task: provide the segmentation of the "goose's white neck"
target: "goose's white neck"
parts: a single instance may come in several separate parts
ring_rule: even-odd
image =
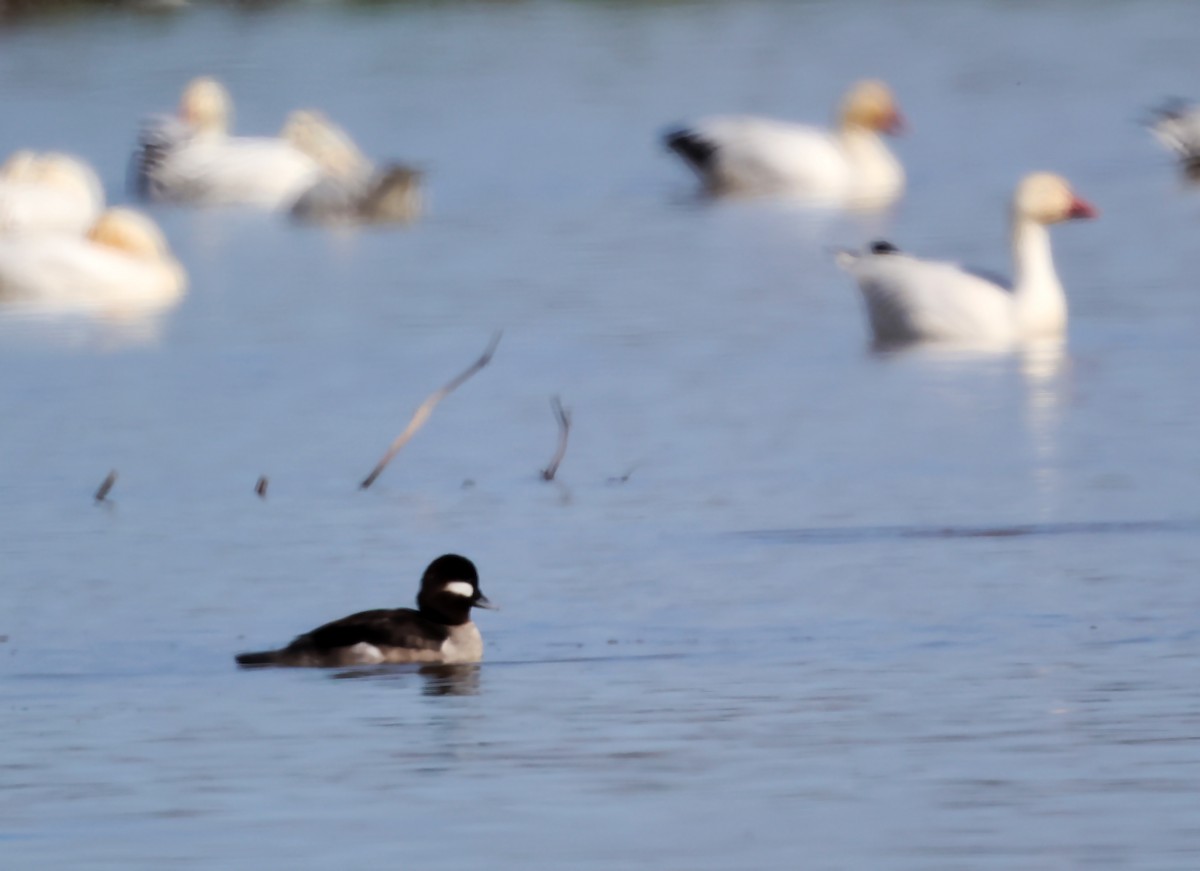
[[[852,199],[887,202],[894,198],[902,189],[904,182],[904,170],[878,132],[856,125],[843,125],[836,135],[849,168],[851,181],[849,193]]]
[[[1018,333],[1023,337],[1056,335],[1064,332],[1067,316],[1067,305],[1065,296],[1054,266],[1048,230],[1045,225],[1019,215],[1014,215],[1012,225],[1012,245],[1014,269],[1014,302]]]

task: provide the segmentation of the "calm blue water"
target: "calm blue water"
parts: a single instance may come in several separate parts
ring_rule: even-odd
[[[376,157],[411,160],[428,170],[430,215],[410,230],[327,233],[248,212],[153,211],[192,278],[188,298],[165,318],[104,322],[0,314],[0,865],[11,869],[312,869],[385,863],[411,868],[568,869],[1194,869],[1200,862],[1195,786],[1200,766],[1200,541],[1198,191],[1187,190],[1137,120],[1166,94],[1200,95],[1195,43],[1200,7],[1177,3],[547,2],[280,4],[256,11],[200,3],[171,16],[109,12],[27,21],[0,31],[0,155],[24,146],[71,149],[93,160],[116,202],[139,118],[172,105],[188,77],[211,72],[230,86],[242,132],[272,132],[294,106],[322,107]],[[907,249],[1006,269],[1005,208],[1014,180],[1031,169],[1057,169],[1102,210],[1102,220],[1055,229],[1056,257],[1073,306],[1069,344],[1012,355],[871,354],[855,289],[833,266],[829,249],[886,234]],[[771,202],[706,204],[654,139],[670,121],[728,109],[822,120],[847,83],[867,74],[891,80],[913,129],[897,148],[909,170],[910,192],[894,215],[850,219]],[[480,616],[489,661],[465,672],[236,672],[232,653],[275,643],[353,609],[409,604],[425,563],[451,549],[473,557],[500,612]],[[424,397],[476,358],[496,328],[506,331],[493,363],[446,401],[368,493],[355,488]],[[574,429],[557,483],[537,477],[554,450],[553,394],[574,410]],[[111,468],[120,476],[105,507],[90,498]]]

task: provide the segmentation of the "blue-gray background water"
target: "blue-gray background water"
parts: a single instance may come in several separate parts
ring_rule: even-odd
[[[0,150],[58,147],[92,159],[116,202],[140,118],[172,107],[190,76],[213,73],[231,88],[240,132],[272,133],[292,107],[321,107],[375,157],[412,160],[428,171],[429,215],[412,229],[324,232],[258,212],[152,209],[192,279],[184,304],[161,319],[0,318],[0,862],[5,868],[234,869],[382,866],[434,869],[1192,869],[1200,866],[1198,657],[1200,200],[1138,122],[1165,95],[1200,96],[1200,6],[1170,2],[545,2],[294,3],[253,10],[197,4],[170,15],[100,11],[21,21],[0,31]],[[1055,229],[1056,255],[1073,310],[1067,346],[1013,354],[871,353],[856,292],[829,252],[881,236],[921,253],[1007,268],[1006,199],[1022,173],[1056,169],[1102,210],[1101,220]],[[656,140],[670,122],[712,111],[747,111],[821,122],[849,83],[868,74],[891,81],[912,128],[896,148],[909,169],[909,194],[891,216],[841,217],[777,202],[706,203]],[[472,556],[499,611],[480,616],[489,661],[468,673],[236,671],[231,658],[360,608],[408,605],[424,564],[446,550]],[[423,398],[475,359],[495,329],[505,332],[494,362],[445,401],[369,492],[355,487]],[[574,411],[568,453],[554,484],[537,477],[554,450],[553,394]],[[91,496],[111,467],[120,473],[107,506]]]

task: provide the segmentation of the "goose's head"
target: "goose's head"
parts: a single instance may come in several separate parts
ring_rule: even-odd
[[[312,110],[297,110],[288,115],[281,137],[316,162],[326,174],[339,179],[347,180],[357,177],[370,169],[370,164],[348,135],[319,112]]]
[[[840,121],[843,129],[858,129],[895,135],[903,131],[904,121],[892,92],[887,84],[878,80],[863,80],[854,85],[842,101],[840,112]]]
[[[0,168],[0,178],[10,181],[36,181],[38,169],[38,156],[33,150],[19,150],[11,155]]]
[[[1098,212],[1093,206],[1076,195],[1067,181],[1060,176],[1050,173],[1041,172],[1027,175],[1019,184],[1014,195],[1013,208],[1017,216],[1042,224],[1050,224],[1073,219],[1088,219],[1096,217]]]
[[[182,93],[178,113],[181,119],[197,131],[203,133],[222,134],[228,131],[231,123],[232,105],[228,92],[216,79],[209,77],[199,77],[189,82]]]
[[[98,204],[103,203],[103,188],[94,171],[85,163],[79,159],[66,154],[50,152],[37,157],[32,171],[34,179],[40,183],[59,190],[84,197]]]
[[[87,238],[97,244],[116,249],[139,259],[150,261],[171,261],[171,254],[164,235],[152,220],[139,212],[126,208],[110,208],[100,216],[87,233]]]

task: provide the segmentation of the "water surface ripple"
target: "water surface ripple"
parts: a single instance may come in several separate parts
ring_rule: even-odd
[[[228,82],[244,132],[272,132],[294,106],[322,107],[374,156],[412,161],[428,170],[430,215],[409,230],[324,233],[262,214],[153,209],[193,280],[185,302],[166,317],[101,321],[0,312],[0,529],[0,866],[115,870],[404,868],[958,871],[1200,867],[1197,536],[1200,202],[1136,122],[1148,105],[1195,87],[1200,5],[1142,2],[574,2],[509,2],[197,4],[165,16],[102,11],[24,20],[0,31],[0,150],[61,147],[91,157],[116,201],[137,122],[200,72]],[[1006,201],[1017,177],[1037,168],[1061,171],[1102,210],[1101,220],[1055,229],[1055,251],[1073,310],[1068,344],[1008,355],[870,352],[858,300],[829,251],[884,235],[906,249],[1007,269]],[[846,84],[867,74],[890,80],[913,127],[897,149],[909,169],[910,193],[893,215],[836,217],[775,202],[707,204],[655,141],[664,125],[709,111],[748,111],[821,120]],[[489,661],[473,668],[236,672],[231,658],[360,608],[409,604],[424,564],[446,550],[471,555],[499,612],[480,616]],[[356,486],[422,399],[473,360],[497,328],[506,332],[493,363],[446,400],[369,492]],[[539,479],[557,438],[547,399],[557,393],[574,413],[570,446],[555,483]],[[120,474],[104,506],[91,497],[111,468]]]

